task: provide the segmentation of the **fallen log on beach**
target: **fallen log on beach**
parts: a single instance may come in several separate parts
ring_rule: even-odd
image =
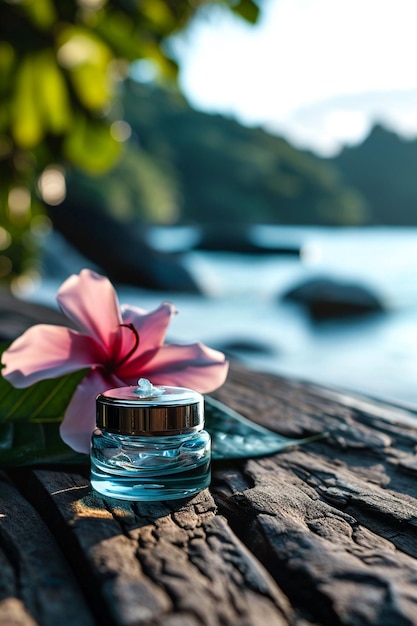
[[[291,438],[326,433],[324,438],[262,458],[213,462],[212,486],[191,500],[154,503],[132,503],[101,498],[90,488],[88,466],[9,470],[2,473],[0,484],[0,624],[20,623],[25,624],[109,624],[260,625],[370,625],[417,624],[417,525],[416,521],[417,419],[414,411],[364,397],[267,374],[250,372],[234,364],[227,382],[214,396],[257,423]]]
[[[128,502],[101,497],[90,488],[88,458],[81,464],[3,469],[0,473],[0,625],[45,626],[132,626],[138,624],[153,626],[314,626],[370,626],[417,625],[417,411],[348,392],[260,372],[250,372],[233,361],[227,382],[212,396],[259,425],[290,439],[319,435],[319,439],[258,458],[213,461],[211,486],[192,499],[152,503]],[[0,298],[0,327],[4,335],[38,322],[61,323],[60,312],[16,300],[4,292]],[[16,306],[15,326],[8,325]]]

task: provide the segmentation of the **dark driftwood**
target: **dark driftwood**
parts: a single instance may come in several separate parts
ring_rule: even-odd
[[[40,469],[9,472],[0,483],[0,625],[72,624],[77,613],[77,624],[173,626],[363,625],[394,626],[417,625],[417,416],[410,410],[269,375],[248,372],[234,366],[225,386],[214,395],[245,415],[285,435],[298,436],[326,431],[327,438],[262,459],[214,464],[212,487],[190,501],[155,504],[132,504],[102,499],[90,491],[87,470]]]
[[[15,297],[6,288],[0,288],[0,341],[8,342],[14,339],[25,331],[26,329],[35,324],[41,323],[71,326],[71,321],[59,311],[50,307],[33,303],[29,304]]]
[[[90,626],[94,623],[78,582],[47,525],[30,504],[26,501],[4,473],[0,473],[0,623],[9,626],[20,624],[54,626],[61,623],[61,618],[64,610],[65,622],[69,626]]]

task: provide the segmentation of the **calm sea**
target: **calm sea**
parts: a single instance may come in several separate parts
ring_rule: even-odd
[[[354,228],[276,227],[269,226],[254,228],[254,239],[268,246],[295,244],[302,247],[302,258],[270,254],[258,257],[227,253],[192,251],[184,254],[183,262],[198,282],[205,295],[195,296],[152,292],[130,288],[118,289],[120,301],[148,308],[156,307],[162,300],[172,300],[179,312],[170,325],[168,340],[185,342],[202,341],[213,347],[223,349],[255,369],[273,372],[355,391],[417,407],[417,228]],[[314,323],[303,308],[281,301],[288,288],[316,275],[356,282],[369,287],[384,303],[386,312],[353,318]],[[52,303],[58,282],[46,279],[32,299]],[[80,260],[75,258],[72,271],[79,271]],[[160,230],[161,242],[167,232]]]

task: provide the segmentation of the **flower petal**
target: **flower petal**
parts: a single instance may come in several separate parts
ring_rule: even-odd
[[[120,309],[116,293],[112,284],[107,278],[85,268],[77,275],[70,276],[61,286],[57,295],[57,301],[60,307],[67,317],[75,322],[79,328],[99,341],[112,359],[115,350],[119,349],[118,344],[120,333],[119,327],[122,322]]]
[[[153,357],[141,369],[133,370],[130,366],[128,375],[121,377],[130,384],[134,384],[139,377],[146,377],[154,384],[181,386],[188,387],[203,393],[208,393],[221,386],[225,381],[228,370],[228,364],[223,353],[199,343],[189,345],[167,344],[154,352]]]
[[[5,366],[2,371],[3,377],[16,387],[27,387],[43,379],[58,377],[103,362],[103,354],[99,345],[91,338],[65,327],[39,324],[30,328],[11,344],[7,350],[3,353],[2,362]]]
[[[95,427],[96,415],[96,396],[100,393],[111,388],[123,386],[123,382],[112,376],[108,377],[104,376],[101,370],[96,369],[92,369],[78,386],[67,408],[63,421],[60,426],[60,433],[62,440],[75,451],[88,454],[90,449],[91,435]]]
[[[161,346],[165,339],[167,328],[172,317],[176,312],[175,306],[169,302],[163,302],[158,308],[152,311],[146,311],[136,307],[125,305],[121,306],[123,322],[125,324],[132,324],[138,333],[140,338],[139,348],[136,354],[142,354],[148,350],[152,350]],[[129,344],[124,345],[125,354],[129,351]],[[125,333],[123,342],[131,340]]]

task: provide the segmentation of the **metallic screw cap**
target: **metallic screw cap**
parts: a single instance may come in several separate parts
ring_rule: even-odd
[[[163,386],[155,387],[145,379],[140,379],[138,386],[125,387],[108,390],[98,395],[96,399],[96,423],[98,428],[103,428],[110,432],[119,434],[145,436],[159,436],[176,435],[201,430],[204,425],[204,400],[202,395],[188,388]]]

